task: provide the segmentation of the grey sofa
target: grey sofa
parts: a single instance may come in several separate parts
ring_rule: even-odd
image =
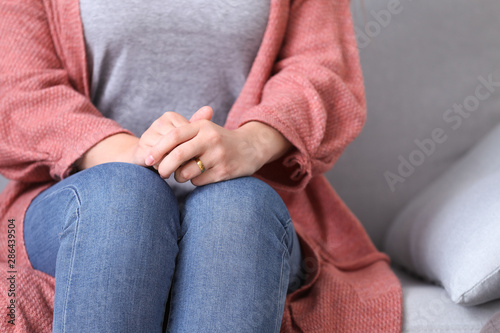
[[[383,250],[387,230],[405,204],[448,169],[488,132],[500,123],[500,89],[494,92],[455,130],[447,130],[448,140],[438,146],[436,150],[402,182],[391,185],[383,175],[388,171],[397,173],[400,155],[408,159],[409,154],[417,148],[414,141],[429,138],[434,128],[443,127],[443,116],[447,110],[474,93],[479,77],[485,77],[494,72],[500,82],[500,2],[496,0],[418,0],[372,0],[366,1],[352,0],[352,9],[365,80],[368,113],[366,126],[361,134],[346,150],[328,176],[335,189],[362,222],[377,247]],[[479,332],[483,326],[500,308],[500,300],[470,307],[453,304],[443,288],[414,277],[395,266],[393,267],[403,286],[404,318],[403,332]]]
[[[480,104],[479,109],[456,130],[448,133],[449,139],[444,143],[402,182],[391,187],[384,176],[385,171],[394,171],[398,165],[398,156],[407,154],[416,148],[413,140],[428,137],[433,129],[443,121],[443,113],[455,103],[463,101],[475,87],[479,76],[491,74],[500,64],[500,2],[496,0],[414,0],[372,0],[368,1],[352,0],[352,8],[365,79],[368,111],[367,122],[363,132],[347,149],[334,168],[328,173],[328,177],[336,190],[362,222],[376,245],[382,250],[387,230],[398,213],[412,197],[443,173],[487,132],[500,122],[500,89]],[[483,305],[468,307],[453,304],[443,288],[417,278],[394,266],[394,270],[402,282],[404,297],[404,332],[479,332],[483,326],[500,308],[500,301],[493,301]],[[0,190],[5,186],[6,180],[0,177]]]

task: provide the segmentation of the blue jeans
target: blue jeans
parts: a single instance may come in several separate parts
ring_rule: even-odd
[[[246,177],[199,187],[190,194],[181,210],[171,188],[154,172],[146,168],[126,163],[106,163],[77,173],[59,182],[42,192],[33,200],[26,213],[24,228],[25,245],[33,267],[55,277],[54,332],[161,332],[165,327],[168,332],[279,332],[286,294],[300,286],[302,278],[300,246],[286,207],[275,191],[257,178]]]

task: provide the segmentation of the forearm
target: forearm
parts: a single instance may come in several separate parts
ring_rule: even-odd
[[[112,162],[126,162],[140,165],[144,165],[144,160],[136,159],[136,151],[138,148],[139,138],[129,134],[123,133],[117,133],[119,134],[112,135],[99,142],[87,151],[76,163],[78,170],[82,170],[101,164]]]

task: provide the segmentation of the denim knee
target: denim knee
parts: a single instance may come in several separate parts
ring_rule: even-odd
[[[104,262],[108,253],[112,255],[121,249],[126,257],[144,257],[145,252],[153,253],[157,256],[177,252],[177,242],[180,230],[179,213],[176,198],[167,184],[156,174],[150,170],[139,166],[125,163],[107,163],[81,171],[55,184],[39,194],[31,203],[26,213],[24,233],[27,250],[33,265],[50,275],[55,276],[56,257],[61,246],[66,246],[70,252],[77,246],[85,251],[94,250],[96,257],[100,257]]]
[[[144,167],[130,163],[116,162],[112,162],[97,165],[88,169],[81,171],[73,175],[79,178],[78,182],[90,182],[94,188],[112,194],[125,194],[125,191],[132,195],[148,195],[148,193],[155,195],[165,195],[169,197],[173,197],[173,193],[165,181],[154,172]]]
[[[179,231],[179,211],[174,193],[162,178],[149,169],[129,163],[112,162],[98,165],[75,174],[76,178],[72,186],[76,189],[80,206],[81,214],[91,211],[98,214],[92,221],[98,224],[113,221],[120,224],[120,228],[141,230],[147,229],[156,230],[160,227],[164,228],[170,219],[172,225],[168,226],[171,232],[177,235]],[[104,226],[99,225],[100,230]]]
[[[183,214],[182,234],[189,228],[206,228],[208,223],[218,223],[217,228],[233,235],[240,234],[244,235],[249,232],[271,234],[283,241],[286,247],[291,243],[291,234],[288,229],[291,225],[291,219],[286,206],[275,190],[264,182],[254,177],[243,177],[227,181],[215,183],[199,187],[188,196]],[[201,218],[189,218],[196,215]],[[193,226],[194,222],[201,225]]]

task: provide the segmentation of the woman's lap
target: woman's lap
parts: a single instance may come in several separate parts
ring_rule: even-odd
[[[293,226],[286,207],[277,193],[265,183],[255,178],[248,177],[199,187],[188,196],[182,215],[181,236],[172,292],[169,326],[170,331],[199,331],[200,326],[208,332],[279,332],[286,293],[289,283],[291,254],[295,244]],[[222,322],[216,318],[226,318]]]
[[[83,306],[102,306],[104,324],[95,325],[94,329],[104,330],[112,327],[103,325],[122,325],[134,327],[121,316],[107,312],[101,293],[116,295],[112,305],[138,301],[135,310],[140,310],[142,321],[148,306],[152,312],[152,331],[159,327],[158,319],[166,298],[173,276],[169,326],[170,331],[188,331],[194,327],[206,327],[207,331],[220,331],[228,329],[227,325],[247,325],[246,331],[278,330],[286,292],[298,287],[300,282],[300,247],[286,208],[277,194],[266,184],[252,177],[247,177],[200,187],[188,196],[180,217],[176,199],[167,184],[153,172],[145,168],[125,163],[109,163],[82,171],[54,185],[34,199],[27,212],[25,222],[25,241],[30,260],[35,268],[56,276],[56,303],[62,299],[63,303],[55,306],[59,316],[57,330],[69,329],[72,321],[85,321],[86,325],[92,325],[96,318],[87,320],[75,313],[85,313]],[[97,299],[89,304],[80,305],[81,299],[94,292]],[[157,296],[155,305],[143,293]],[[131,297],[130,292],[139,285],[136,297]],[[141,299],[151,304],[141,304]],[[103,279],[103,275],[114,278]],[[216,320],[222,316],[227,320]],[[121,296],[120,289],[126,297]]]
[[[98,166],[78,173],[56,184],[36,197],[28,209],[25,221],[25,242],[30,260],[35,268],[50,272],[54,267],[56,279],[53,332],[93,331],[127,331],[160,330],[164,312],[162,308],[169,291],[177,250],[179,216],[174,196],[169,187],[152,171],[129,164],[122,163]],[[54,254],[52,247],[40,259],[36,256],[46,244],[55,240],[59,246]],[[142,319],[150,325],[146,327],[135,317],[124,314],[140,310]]]

